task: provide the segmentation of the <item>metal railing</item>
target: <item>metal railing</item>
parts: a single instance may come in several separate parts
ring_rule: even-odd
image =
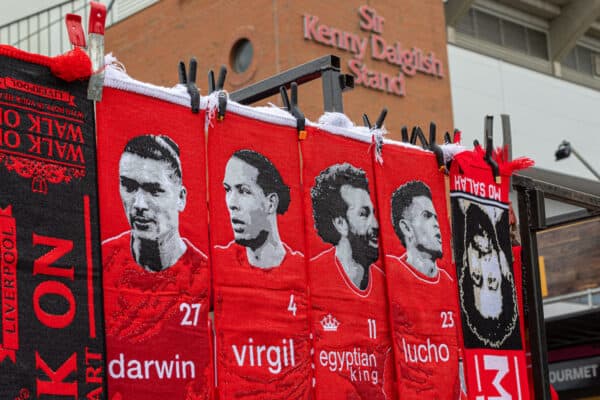
[[[600,287],[596,288],[592,288],[577,292],[552,297],[544,299],[544,306],[552,304],[561,303],[572,303],[584,306],[588,308],[600,307]]]
[[[74,13],[82,16],[83,22],[85,27],[89,18],[90,7],[89,0],[69,0],[30,15],[0,26],[0,43],[8,44],[26,51],[51,56],[63,53],[71,49],[71,45],[65,27],[65,18],[68,13]],[[116,20],[113,6],[116,0],[106,0],[102,2],[107,4],[107,10],[106,27],[112,25]]]

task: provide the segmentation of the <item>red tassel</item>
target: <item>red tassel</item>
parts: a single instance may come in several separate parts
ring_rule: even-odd
[[[531,167],[535,165],[535,162],[531,159],[527,157],[521,157],[510,161],[512,162],[505,163],[500,166],[502,174],[511,175],[513,172]]]
[[[88,78],[92,73],[92,68],[91,61],[85,51],[78,47],[75,47],[74,49],[64,54],[52,58],[52,61],[50,67],[52,73],[59,78],[69,82],[80,79]]]

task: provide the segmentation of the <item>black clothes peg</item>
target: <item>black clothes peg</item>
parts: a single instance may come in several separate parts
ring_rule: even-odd
[[[408,143],[409,141],[408,130],[406,126],[402,126],[401,130],[401,134],[402,142],[404,143]]]
[[[213,69],[209,70],[208,75],[208,84],[209,94],[215,91],[223,90],[224,84],[227,73],[227,69],[223,64],[220,68],[218,79],[215,84],[215,75]]]
[[[443,151],[441,147],[436,143],[436,125],[434,122],[430,122],[429,140],[429,144],[428,149],[432,151],[435,155],[439,171],[446,173],[448,173],[444,161]]]
[[[444,135],[444,144],[450,144],[452,143],[452,139],[449,132],[447,130]]]
[[[362,115],[364,125],[370,129],[381,129],[388,112],[388,109],[384,107],[381,112],[374,126],[372,126],[370,121],[366,113]]]
[[[200,105],[200,94],[196,84],[197,65],[197,61],[193,56],[189,63],[189,70],[188,68],[189,76],[186,72],[185,63],[182,61],[179,62],[179,82],[186,86],[188,94],[190,95],[191,101],[191,111],[198,114]]]
[[[305,117],[301,110],[299,109],[298,104],[298,86],[296,82],[292,82],[290,86],[291,98],[288,98],[287,92],[284,86],[280,86],[280,93],[284,107],[284,108],[294,116],[297,122],[296,126],[297,128],[299,140],[305,140],[307,133],[305,127]]]
[[[218,104],[217,117],[218,121],[222,121],[225,117],[226,110],[227,106],[227,94],[223,90],[224,84],[227,73],[227,69],[223,64],[220,68],[218,79],[215,84],[215,77],[214,72],[211,68],[208,73],[208,90],[209,94],[219,90],[218,99]]]
[[[485,152],[484,160],[490,165],[496,183],[501,183],[501,178],[499,172],[499,168],[497,162],[494,160],[492,155],[493,151],[493,116],[485,116],[484,130]]]

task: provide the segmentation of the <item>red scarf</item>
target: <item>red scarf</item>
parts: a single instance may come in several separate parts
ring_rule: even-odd
[[[98,126],[98,156],[100,197],[103,205],[101,209],[107,355],[108,399],[208,399],[212,389],[212,365],[208,322],[209,300],[208,232],[207,223],[204,142],[202,132],[204,113],[194,114],[185,106],[160,99],[167,96],[160,90],[147,90],[147,85],[127,82],[128,91],[105,86],[102,102],[97,104]],[[113,78],[108,84],[117,86],[122,84]]]
[[[478,146],[474,150],[460,153],[454,157],[450,176],[454,247],[459,289],[459,301],[462,317],[465,352],[465,367],[470,398],[508,393],[515,398],[525,399],[529,397],[522,334],[521,298],[516,294],[521,290],[513,265],[512,248],[509,229],[509,207],[508,203],[509,177],[516,170],[532,165],[532,161],[525,158],[507,162],[506,151],[498,150],[492,155],[499,168],[499,180],[495,180],[491,168],[484,159],[484,150]]]
[[[213,265],[214,307],[216,338],[217,385],[219,396],[224,399],[309,399],[311,376],[308,313],[308,295],[304,249],[302,202],[300,190],[300,166],[297,133],[295,128],[271,122],[272,116],[230,102],[225,119],[221,121],[210,120],[208,129],[209,201],[211,220],[211,254]]]
[[[458,330],[460,326],[460,315],[458,311],[456,275],[452,261],[451,237],[444,175],[438,169],[434,154],[398,144],[384,144],[381,163],[375,162],[378,202],[389,297],[399,395],[401,399],[417,399],[430,398],[454,400],[459,398],[460,391]]]
[[[375,196],[374,178],[371,160],[369,136],[362,136],[364,142],[319,129],[309,127],[307,140],[302,141],[304,197],[305,201],[307,246],[312,309],[312,331],[314,343],[315,385],[316,398],[331,399],[392,399],[394,385],[393,362],[386,297],[385,276],[379,256],[378,227],[382,222],[378,217]]]

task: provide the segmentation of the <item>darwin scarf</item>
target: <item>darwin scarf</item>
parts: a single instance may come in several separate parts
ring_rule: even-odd
[[[86,98],[87,82],[91,69],[89,58],[80,49],[55,58],[50,58],[23,52],[7,46],[0,46],[0,289],[1,296],[0,341],[0,399],[41,397],[48,398],[102,398],[104,391],[104,354],[99,242],[97,213],[96,164],[93,103]]]
[[[474,150],[461,152],[454,157],[450,178],[454,252],[458,277],[459,295],[465,351],[465,366],[468,377],[469,397],[474,399],[478,396],[505,392],[516,398],[529,398],[524,353],[521,336],[518,288],[516,284],[509,228],[509,207],[508,202],[509,178],[513,171],[533,165],[531,160],[523,158],[507,162],[506,151],[498,150],[492,155],[499,168],[499,179],[495,182],[491,167],[484,161],[484,150],[478,145]]]
[[[207,256],[208,242],[203,124],[204,110],[197,114],[191,113],[188,93],[159,87],[135,81],[109,64],[106,74],[106,84],[102,101],[97,106],[99,185],[101,206],[103,272],[109,399],[156,399],[193,400],[210,398],[212,384],[211,340],[208,324],[210,275]]]

